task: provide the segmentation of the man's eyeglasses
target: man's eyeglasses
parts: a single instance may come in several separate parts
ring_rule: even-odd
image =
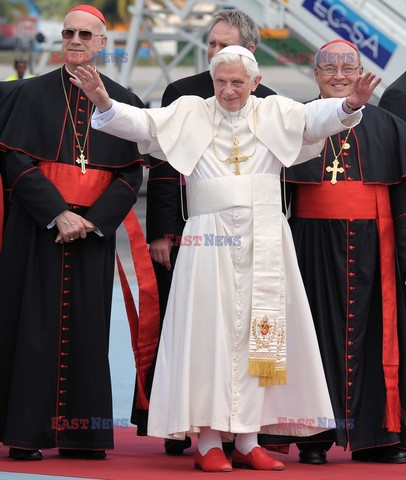
[[[76,32],[77,32],[80,39],[86,41],[91,40],[93,36],[99,36],[103,37],[105,35],[101,34],[95,34],[90,31],[85,30],[65,29],[60,33],[62,33],[62,37],[65,39],[70,39],[74,38]]]
[[[339,70],[341,71],[344,76],[349,76],[355,73],[356,70],[358,70],[359,66],[355,67],[345,66],[340,69],[332,66],[324,67],[325,68],[318,66],[316,67],[321,70],[321,71],[324,75],[331,76],[336,75]]]

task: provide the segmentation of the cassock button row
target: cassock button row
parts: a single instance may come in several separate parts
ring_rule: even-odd
[[[349,164],[345,164],[345,169],[347,169],[351,168],[351,165]]]
[[[356,289],[356,287],[352,286],[350,286],[349,289],[351,291],[355,291]]]
[[[354,369],[352,368],[348,368],[348,372],[351,373],[352,373]]]
[[[349,247],[349,251],[350,249],[351,251],[356,249],[356,246],[354,245],[350,245]]]
[[[355,329],[351,327],[349,327],[348,330],[349,332],[353,332]]]
[[[67,352],[61,352],[60,355],[61,357],[65,357],[69,355],[68,354]]]
[[[240,224],[236,224],[236,228],[239,228],[240,226]]]
[[[352,231],[351,232],[350,230],[349,235],[353,237],[354,236],[356,235],[356,232]]]
[[[349,153],[348,152],[344,152],[341,154],[345,157],[349,156]]]
[[[71,252],[65,251],[64,254],[64,256],[70,256],[71,254]]]
[[[351,177],[347,177],[348,182],[349,181],[353,181],[353,178]]]
[[[69,331],[69,327],[62,327],[62,331]]]
[[[352,305],[356,303],[356,301],[352,299],[350,299],[349,302],[350,305]]]
[[[351,387],[352,386],[352,382],[347,382],[347,386]]]
[[[351,360],[353,357],[353,355],[347,355],[347,358]]]
[[[353,342],[352,341],[348,341],[347,343],[349,346],[353,345]]]
[[[349,263],[352,264],[356,262],[354,259],[349,259]]]
[[[69,319],[69,315],[64,315],[63,314],[62,319],[65,320]]]
[[[355,318],[355,314],[350,314],[349,313],[348,318],[351,319]]]
[[[349,277],[353,278],[353,276],[354,278],[356,274],[353,272],[349,272]]]
[[[63,307],[66,307],[70,305],[70,303],[68,302],[63,302]]]
[[[88,98],[86,97],[85,97],[81,95],[80,94],[80,98],[79,96],[80,100],[85,100]]]

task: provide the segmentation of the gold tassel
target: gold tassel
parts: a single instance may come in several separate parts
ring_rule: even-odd
[[[274,362],[267,361],[255,359],[249,359],[249,366],[248,371],[250,376],[255,376],[259,377],[259,386],[286,385],[287,381],[286,374],[286,369],[276,369],[276,363]]]
[[[259,386],[263,386],[282,385],[286,385],[287,383],[287,374],[286,369],[282,369],[284,370],[276,370],[273,376],[271,377],[259,377]]]
[[[248,370],[250,376],[266,377],[270,377],[275,374],[276,366],[275,362],[272,362],[263,360],[253,359],[249,359],[249,363]]]

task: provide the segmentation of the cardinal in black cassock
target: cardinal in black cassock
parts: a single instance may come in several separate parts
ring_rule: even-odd
[[[3,165],[11,191],[11,207],[5,226],[2,250],[0,256],[0,438],[5,445],[33,450],[58,446],[67,449],[101,450],[113,447],[113,420],[111,386],[108,355],[110,318],[115,258],[115,231],[133,207],[142,181],[141,157],[136,144],[90,129],[90,119],[94,107],[83,92],[69,81],[73,65],[66,64],[52,72],[25,82],[4,98],[0,106],[0,147],[4,152]],[[56,242],[59,233],[54,220],[67,209],[95,225],[96,231],[88,232],[86,237]],[[75,29],[78,19],[82,29],[85,21],[103,21],[102,14],[90,6],[79,6],[68,13],[64,24]],[[141,107],[142,103],[135,95],[103,75],[103,81],[112,98]],[[102,35],[93,35],[91,40],[81,39],[79,30],[74,30],[73,40],[62,40],[69,45],[84,45]],[[159,315],[156,307],[156,330],[151,322],[148,328],[153,337],[159,330]],[[152,354],[157,342],[154,337],[149,348]]]
[[[363,111],[363,121],[356,127],[327,139],[321,157],[285,171],[286,189],[291,200],[291,226],[301,271],[312,311],[336,422],[336,429],[314,437],[309,445],[299,444],[302,463],[325,463],[325,452],[333,443],[345,447],[349,444],[353,459],[401,463],[406,462],[406,434],[404,422],[406,405],[406,316],[405,299],[406,257],[406,122],[372,105],[367,105]],[[353,44],[341,40],[328,43],[319,50],[315,75],[323,97],[344,96],[362,69],[358,63],[360,54]],[[321,423],[330,419],[315,419]],[[323,52],[331,56],[323,57]]]

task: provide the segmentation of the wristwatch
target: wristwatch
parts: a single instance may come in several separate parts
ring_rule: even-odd
[[[351,105],[348,101],[349,100],[345,100],[346,106],[349,110],[354,111],[356,111],[360,109],[362,107],[355,107]]]

